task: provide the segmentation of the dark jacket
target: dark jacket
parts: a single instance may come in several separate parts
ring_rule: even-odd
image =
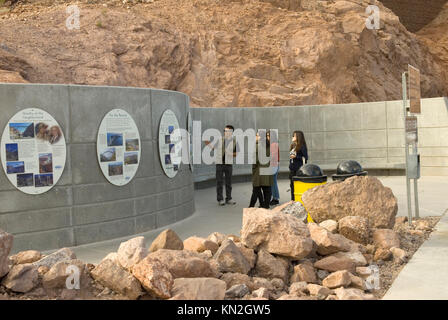
[[[305,164],[308,160],[308,155],[307,148],[305,145],[301,147],[295,158],[291,159],[290,158],[289,167],[290,171],[297,171],[303,164],[302,156],[303,157],[305,158]]]
[[[260,168],[269,168],[270,166],[270,162],[266,164],[260,164],[258,154],[258,142],[256,145],[256,163],[252,165],[252,183],[254,187],[265,186],[272,186],[273,184],[273,176],[272,174],[268,175],[260,175]],[[266,148],[267,155],[270,155],[270,147],[269,144]]]

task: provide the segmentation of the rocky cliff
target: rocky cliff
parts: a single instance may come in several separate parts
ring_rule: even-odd
[[[401,98],[401,74],[410,63],[422,70],[422,97],[447,96],[448,88],[447,74],[448,48],[446,19],[440,18],[440,24],[425,27],[417,34],[408,31],[393,12],[378,2],[381,12],[381,30],[370,30],[365,27],[366,8],[372,1],[263,0],[161,0],[142,3],[107,1],[49,1],[21,2],[0,9],[0,82],[63,83],[154,87],[182,91],[191,96],[191,106],[237,107],[319,104],[389,100]],[[80,29],[69,30],[66,26],[66,7],[76,3],[80,9]]]

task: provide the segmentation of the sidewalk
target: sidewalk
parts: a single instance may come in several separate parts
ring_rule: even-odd
[[[428,240],[422,245],[403,269],[393,283],[391,287],[383,298],[385,300],[448,300],[448,211],[444,215],[436,226],[436,231],[433,232]]]
[[[145,236],[147,247],[160,232],[167,228],[174,230],[182,240],[194,235],[205,237],[216,231],[227,234],[239,234],[241,228],[243,208],[248,206],[252,190],[251,183],[238,183],[233,186],[232,195],[237,204],[232,206],[227,205],[222,207],[217,205],[215,188],[200,189],[195,191],[195,198],[196,212],[190,217],[184,220],[160,229],[154,230],[141,234],[72,248],[80,260],[96,264],[110,252],[117,251],[120,243],[129,239],[140,235]],[[448,202],[446,198],[446,190],[448,190],[448,180],[443,177],[424,177],[419,180],[420,204],[420,216],[441,215],[448,207]],[[390,176],[386,177],[379,177],[383,184],[391,188],[398,200],[399,210],[397,215],[407,216],[406,199],[406,187],[405,178],[401,176]],[[279,184],[281,203],[289,201],[291,195],[285,191],[289,188],[289,180],[280,180]],[[442,255],[434,255],[430,261],[438,263],[434,258]],[[446,246],[448,246],[448,241],[445,237]],[[446,260],[444,267],[448,267]]]

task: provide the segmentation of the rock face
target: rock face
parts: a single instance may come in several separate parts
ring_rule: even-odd
[[[149,249],[149,252],[153,252],[158,250],[160,249],[183,250],[183,243],[182,241],[174,231],[170,229],[167,229],[160,233],[157,237],[152,243]]]
[[[33,265],[37,267],[44,266],[50,268],[55,264],[58,262],[71,260],[76,259],[76,255],[75,254],[71,249],[67,248],[62,248],[55,252],[35,262],[33,262]]]
[[[207,261],[201,258],[197,252],[161,249],[149,254],[148,257],[153,258],[162,262],[167,267],[169,272],[172,274],[173,278],[185,278],[208,277],[218,277],[219,275],[217,270]]]
[[[214,257],[218,263],[220,272],[231,272],[238,273],[247,274],[251,268],[249,263],[241,251],[234,243],[232,240],[226,239],[221,245]]]
[[[308,229],[304,223],[291,215],[283,214],[260,208],[245,208],[243,211],[243,224],[241,232],[242,243],[248,247],[256,250],[264,249],[270,253],[281,255],[293,259],[299,260],[307,256],[312,250],[312,241],[309,237],[309,233]]]
[[[258,253],[258,257],[255,268],[255,272],[259,277],[268,278],[277,278],[281,279],[285,281],[288,277],[288,264],[283,260],[275,257],[265,250],[261,249]]]
[[[173,296],[179,295],[183,296],[185,300],[223,300],[225,296],[226,290],[226,283],[221,280],[213,278],[179,278],[174,280],[174,283],[171,291]]]
[[[21,293],[25,293],[30,291],[37,286],[39,280],[38,275],[37,267],[31,264],[21,264],[13,267],[5,278],[3,278],[2,283],[5,287],[15,292]]]
[[[12,247],[13,243],[13,236],[10,234],[0,229],[0,278],[7,274],[9,270],[8,261],[8,256]]]
[[[128,270],[133,266],[138,263],[145,258],[148,253],[144,243],[144,237],[140,236],[140,237],[133,238],[125,242],[121,243],[117,252],[117,259],[122,267]]]
[[[158,260],[150,257],[147,257],[132,267],[132,273],[140,282],[145,289],[152,295],[158,298],[167,299],[171,297],[171,293],[170,293],[173,283],[173,278],[171,274],[168,270],[166,266]]]
[[[339,234],[340,234],[349,239],[362,244],[367,244],[369,239],[369,223],[367,218],[360,216],[347,216],[340,219],[338,226],[339,230]]]
[[[116,292],[122,294],[130,299],[137,299],[142,293],[142,289],[140,283],[132,274],[125,270],[112,260],[108,259],[104,259],[91,273],[93,278],[104,286],[111,289]]]
[[[384,186],[377,178],[368,176],[355,176],[345,180],[318,186],[305,192],[302,197],[304,204],[314,221],[318,223],[330,219],[337,221],[347,216],[359,216],[367,218],[370,226],[377,228],[392,228],[395,222],[395,218],[398,209],[397,200],[390,188]]]
[[[43,257],[42,256],[41,252],[34,250],[26,250],[28,251],[23,251],[16,254],[10,257],[10,259],[13,263],[14,264],[19,264],[32,263],[37,261],[41,259]]]
[[[400,99],[401,79],[399,75],[403,69],[403,61],[420,67],[422,71],[422,97],[447,96],[445,62],[448,58],[443,45],[446,41],[446,27],[438,26],[427,31],[439,35],[423,37],[431,42],[420,41],[404,27],[396,15],[377,1],[381,14],[381,36],[366,28],[366,8],[371,2],[362,0],[346,1],[292,1],[280,0],[258,1],[218,1],[211,6],[207,1],[195,3],[195,8],[201,15],[193,13],[190,0],[166,0],[147,3],[127,2],[126,6],[137,7],[127,10],[79,5],[83,15],[82,24],[87,33],[67,36],[48,36],[61,22],[54,18],[54,12],[65,12],[65,4],[50,2],[53,7],[40,6],[35,10],[19,7],[0,21],[2,33],[2,47],[0,51],[0,81],[47,83],[64,83],[153,87],[184,92],[190,96],[192,106],[236,107],[327,104]],[[108,41],[101,49],[96,44]],[[24,35],[19,42],[16,38],[17,34]],[[135,44],[145,42],[145,48]],[[97,18],[103,15],[100,26]],[[77,46],[70,46],[76,38]]]
[[[382,248],[389,249],[393,247],[400,247],[400,240],[396,232],[392,230],[388,229],[378,229],[373,232],[373,242],[376,247]]]

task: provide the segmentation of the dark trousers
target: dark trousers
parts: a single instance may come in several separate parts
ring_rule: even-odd
[[[292,177],[297,175],[297,171],[299,170],[293,170],[295,171],[290,170],[289,176],[290,182],[291,198],[291,200],[295,201],[294,196],[294,184],[292,178]]]
[[[225,180],[226,196],[226,201],[231,200],[232,198],[231,194],[232,190],[232,171],[233,167],[232,164],[216,164],[216,170],[217,192],[217,201],[220,201],[224,199],[223,196],[223,186]]]
[[[261,186],[257,187],[253,187],[253,190],[249,207],[254,207],[258,198],[259,201],[262,208],[270,209],[269,208],[269,204],[271,197],[271,187],[269,186]]]

